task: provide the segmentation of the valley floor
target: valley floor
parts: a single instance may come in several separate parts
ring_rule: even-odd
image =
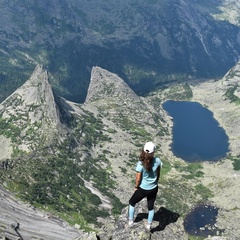
[[[204,177],[201,182],[210,189],[214,193],[214,197],[210,201],[219,208],[219,212],[217,220],[217,226],[221,229],[225,229],[224,236],[228,239],[239,239],[240,233],[239,225],[240,219],[240,171],[235,171],[231,160],[227,159],[223,159],[222,161],[215,163],[211,163],[205,162],[203,165]],[[225,130],[229,138],[230,148],[230,155],[237,156],[240,154],[240,149],[239,145],[240,135],[239,127],[240,119],[240,106],[232,103],[223,95],[225,87],[223,81],[217,82],[213,81],[192,85],[193,97],[192,101],[196,101],[207,107],[211,111],[214,113],[214,117]]]

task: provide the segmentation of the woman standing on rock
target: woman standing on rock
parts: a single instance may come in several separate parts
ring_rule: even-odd
[[[150,230],[154,215],[154,205],[156,197],[158,190],[158,181],[160,176],[160,172],[162,165],[162,163],[160,159],[154,156],[156,145],[152,142],[147,142],[144,146],[140,155],[136,168],[136,180],[135,191],[130,200],[129,201],[129,226],[133,225],[134,219],[135,204],[136,204],[146,197],[148,206],[148,221],[146,225],[146,229]]]

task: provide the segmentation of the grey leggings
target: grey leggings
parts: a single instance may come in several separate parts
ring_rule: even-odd
[[[149,190],[145,190],[141,188],[138,188],[134,193],[129,201],[129,204],[134,207],[136,203],[140,202],[143,198],[147,197],[148,209],[149,211],[154,209],[154,203],[156,199],[156,197],[158,190],[158,185],[156,188]]]

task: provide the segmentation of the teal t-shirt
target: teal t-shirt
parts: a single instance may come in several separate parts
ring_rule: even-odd
[[[160,165],[160,169],[161,168],[163,164],[159,158],[155,158],[154,157],[153,162],[152,170],[148,171],[143,166],[141,161],[138,161],[136,168],[136,171],[142,173],[142,180],[140,186],[140,188],[147,190],[149,190],[154,189],[157,185],[157,169]]]

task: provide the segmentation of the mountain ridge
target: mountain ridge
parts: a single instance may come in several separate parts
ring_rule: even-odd
[[[231,213],[239,217],[238,204],[235,200],[227,205],[228,197],[223,193],[228,191],[231,196],[230,190],[238,191],[238,172],[233,169],[233,163],[238,160],[239,149],[237,142],[238,136],[233,134],[233,127],[229,125],[232,115],[223,108],[224,103],[234,114],[237,123],[239,118],[237,105],[237,100],[233,98],[234,92],[227,96],[228,89],[232,89],[237,92],[239,88],[233,88],[238,82],[239,64],[229,71],[223,79],[206,83],[194,82],[189,86],[180,84],[172,86],[162,91],[157,91],[145,97],[137,97],[117,75],[98,67],[93,69],[91,83],[89,87],[89,98],[85,103],[79,104],[68,101],[58,96],[51,98],[53,102],[44,102],[57,107],[67,114],[68,124],[55,125],[56,129],[62,126],[64,130],[60,142],[55,140],[43,148],[39,148],[38,140],[33,146],[33,150],[27,154],[22,152],[15,154],[9,158],[9,168],[0,169],[2,174],[0,180],[2,184],[10,189],[25,201],[42,206],[45,211],[51,210],[55,206],[56,217],[65,219],[77,228],[86,229],[91,232],[95,225],[98,229],[98,236],[90,234],[89,239],[121,239],[121,236],[131,236],[137,229],[145,238],[157,239],[165,235],[166,239],[175,236],[185,240],[187,236],[183,228],[183,219],[185,215],[193,206],[201,201],[211,201],[222,208],[219,217],[220,225],[230,237],[238,234],[238,228],[234,222],[224,220],[222,216],[229,218],[228,206],[235,210]],[[194,169],[182,160],[175,157],[170,151],[172,119],[162,110],[161,103],[168,99],[186,100],[193,100],[201,102],[204,106],[209,107],[230,136],[232,155],[218,163],[207,163],[196,165]],[[127,220],[126,215],[128,198],[132,193],[134,185],[134,169],[142,144],[145,140],[152,140],[157,143],[157,154],[164,163],[160,181],[160,194],[156,203],[156,211],[160,210],[159,206],[163,206],[167,210],[171,210],[169,214],[175,213],[179,216],[176,222],[167,225],[166,229],[160,230],[153,233],[146,233],[142,226],[143,219],[132,229],[126,228],[125,224]],[[40,81],[42,76],[47,76],[46,71],[36,66],[41,74],[35,71],[33,76],[38,76]],[[214,179],[231,183],[231,187],[224,185],[219,191],[218,184]],[[0,132],[4,139],[10,139],[6,132]],[[146,211],[145,207],[140,205],[140,213]],[[234,228],[232,232],[228,231],[229,223]],[[211,97],[205,98],[207,92],[211,92]],[[104,199],[108,199],[108,206],[104,205]],[[130,99],[127,106],[123,99]],[[73,220],[72,218],[76,213],[76,208],[78,217]],[[117,82],[117,89],[111,84]],[[86,220],[92,228],[86,227]],[[155,220],[156,226],[162,222]],[[197,174],[204,171],[204,176]],[[93,100],[95,95],[99,101]],[[58,123],[60,115],[56,115]],[[42,98],[34,97],[36,101]],[[136,114],[131,114],[135,108]],[[45,91],[52,95],[52,91]],[[6,226],[6,222],[2,222],[3,226]],[[62,114],[64,121],[66,115]],[[120,217],[118,221],[115,214]],[[216,108],[211,108],[216,103]],[[18,131],[15,136],[20,136]],[[24,229],[19,233],[24,234]],[[103,84],[106,88],[100,88]],[[193,91],[193,96],[189,93]],[[217,103],[213,99],[218,99]],[[70,219],[65,216],[70,215]],[[44,92],[43,88],[39,88]],[[57,105],[55,101],[59,101]]]

